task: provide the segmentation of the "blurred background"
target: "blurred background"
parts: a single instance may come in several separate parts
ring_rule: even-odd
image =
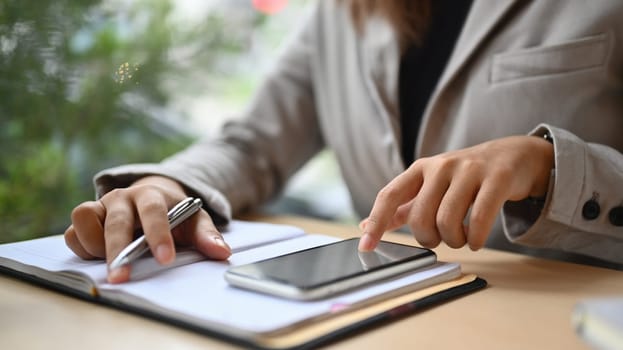
[[[155,162],[189,144],[202,133],[217,131],[224,121],[242,109],[285,38],[300,21],[311,1],[301,0],[58,0],[54,1],[2,0],[0,4],[0,243],[62,233],[69,223],[71,210],[77,203],[95,198],[91,179],[99,169],[131,162]],[[270,213],[291,213],[354,223],[354,216],[332,154],[325,150],[290,182],[283,197],[264,208]]]

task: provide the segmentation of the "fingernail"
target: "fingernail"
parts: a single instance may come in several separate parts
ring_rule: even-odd
[[[373,244],[371,236],[368,234],[364,234],[360,239],[359,246],[359,250],[366,251],[372,250],[373,248]]]
[[[231,249],[227,243],[226,243],[222,237],[218,236],[213,236],[212,238],[215,243],[220,246],[227,249],[227,250],[231,250]]]
[[[173,253],[169,245],[165,244],[161,244],[157,246],[155,254],[158,261],[163,264],[167,264],[173,261]]]
[[[125,279],[127,275],[126,271],[124,271],[125,267],[121,267],[109,271],[108,274],[107,279],[109,283],[116,283],[123,282]]]

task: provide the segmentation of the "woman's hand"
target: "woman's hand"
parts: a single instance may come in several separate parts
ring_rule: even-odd
[[[393,180],[378,193],[369,217],[363,220],[360,225],[364,232],[358,248],[363,251],[373,250],[385,231],[396,229],[407,224],[418,242],[423,246],[433,248],[443,241],[450,247],[458,248],[467,244],[475,251],[483,246],[498,214],[505,201],[544,196],[547,192],[551,169],[554,165],[553,145],[544,139],[532,136],[513,136],[494,140],[465,149],[444,153],[433,157],[417,159],[408,169]],[[463,224],[471,207],[468,224]]]
[[[65,232],[65,240],[68,247],[76,254],[84,259],[105,258],[108,264],[133,240],[135,230],[142,227],[150,249],[159,263],[168,264],[175,260],[175,243],[182,245],[192,245],[206,256],[216,259],[226,259],[231,255],[231,251],[216,228],[207,212],[201,210],[170,232],[167,214],[168,210],[187,196],[180,184],[169,178],[158,176],[151,176],[139,180],[130,187],[111,191],[103,196],[100,200],[85,202],[75,207],[71,214],[72,223]],[[115,283],[127,281],[130,275],[130,266],[125,266],[108,272],[108,282]]]

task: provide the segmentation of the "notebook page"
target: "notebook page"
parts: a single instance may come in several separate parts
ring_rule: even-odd
[[[33,266],[52,272],[69,271],[76,271],[87,276],[98,284],[106,281],[107,270],[106,265],[102,260],[84,260],[78,257],[66,246],[62,235],[56,235],[32,240],[5,244],[0,245],[0,264],[19,271],[28,272],[24,267]],[[293,226],[277,224],[237,221],[233,220],[222,232],[224,238],[235,253],[257,246],[304,235],[304,230]],[[159,265],[152,256],[147,256],[137,261],[132,267],[132,278],[143,278],[158,272],[182,265],[189,264],[206,258],[194,250],[187,250],[179,253],[174,263],[164,267]]]
[[[399,288],[419,283],[421,288],[441,281],[434,278],[441,275],[446,279],[460,276],[460,268],[458,264],[448,263],[439,263],[430,268],[387,282],[374,285],[326,299],[314,301],[299,301],[284,299],[232,287],[228,285],[223,276],[229,266],[243,264],[302,249],[334,242],[336,238],[320,235],[306,235],[298,238],[235,254],[226,262],[205,261],[181,267],[173,271],[167,271],[152,278],[120,285],[106,285],[101,289],[115,293],[121,291],[131,294],[152,305],[155,310],[168,310],[169,314],[200,323],[229,333],[250,334],[272,332],[302,321],[337,310],[395,290]]]
[[[301,236],[306,233],[300,228],[288,225],[233,220],[226,228],[220,230],[224,239],[230,247],[233,254],[256,247]],[[164,266],[160,265],[154,258],[149,255],[133,263],[131,273],[131,279],[135,280],[154,277],[153,276],[171,268],[190,264],[207,259],[202,254],[193,249],[183,249],[177,252],[175,261],[172,265]]]
[[[95,281],[104,281],[106,277],[106,267],[102,260],[84,260],[75,255],[66,245],[62,235],[57,235],[26,241],[4,244],[0,245],[0,264],[18,271],[27,272],[31,271],[28,267],[34,267],[53,272],[68,271],[77,271],[89,277]]]

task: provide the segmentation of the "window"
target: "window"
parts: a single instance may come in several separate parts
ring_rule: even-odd
[[[4,242],[63,232],[69,223],[71,209],[80,202],[93,199],[92,177],[99,169],[131,162],[155,162],[189,144],[198,135],[196,130],[214,130],[244,105],[281,42],[300,17],[307,4],[305,0],[291,0],[281,9],[261,7],[279,1],[243,0],[104,0],[32,2],[7,0],[0,2],[0,171],[0,241]]]

